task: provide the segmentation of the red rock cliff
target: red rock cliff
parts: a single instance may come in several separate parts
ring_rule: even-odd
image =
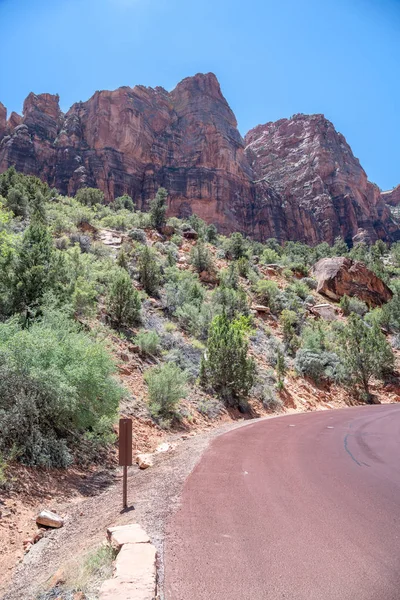
[[[124,87],[111,91],[96,92],[88,102],[75,104],[65,115],[60,112],[58,96],[30,94],[26,100],[22,117],[13,113],[7,123],[5,108],[0,104],[0,172],[14,164],[21,172],[37,174],[64,193],[73,194],[83,185],[101,187],[108,199],[127,193],[133,197],[139,207],[144,208],[159,186],[163,185],[169,192],[169,213],[183,217],[195,213],[209,222],[214,222],[223,233],[237,230],[261,240],[273,236],[281,239],[297,239],[315,243],[342,235],[349,240],[361,230],[372,239],[390,238],[395,227],[377,189],[370,183],[345,141],[322,116],[298,117],[257,127],[246,136],[246,146],[238,131],[235,117],[222,94],[216,76],[199,74],[183,80],[171,93],[162,88]]]
[[[331,243],[339,236],[350,242],[355,238],[373,241],[378,238],[389,239],[398,227],[394,224],[377,186],[368,181],[365,173],[345,139],[323,115],[304,115],[300,114],[288,119],[284,119],[256,127],[246,135],[246,152],[258,181],[266,182],[276,190],[282,200],[286,222],[286,234],[289,239],[299,239],[311,244],[325,240]]]

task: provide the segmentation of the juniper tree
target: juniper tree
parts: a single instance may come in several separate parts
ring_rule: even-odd
[[[246,332],[248,328],[248,320],[243,317],[232,321],[224,314],[215,317],[211,323],[206,353],[203,358],[201,369],[201,380],[209,382],[227,406],[239,406],[248,396],[255,379],[255,363],[253,359],[248,357],[248,342],[246,336]]]
[[[152,226],[158,230],[162,228],[166,221],[167,199],[168,194],[165,188],[160,187],[157,192],[155,197],[150,203],[150,221]]]
[[[392,350],[383,334],[375,322],[371,326],[363,321],[361,317],[353,313],[349,317],[346,326],[340,328],[338,336],[338,352],[342,357],[346,366],[350,379],[353,384],[361,386],[366,401],[371,402],[370,382],[373,377],[381,378],[393,370],[394,364],[394,358]]]

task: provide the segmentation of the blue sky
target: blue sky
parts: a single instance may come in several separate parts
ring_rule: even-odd
[[[252,126],[298,113],[324,113],[346,137],[370,178],[386,190],[400,183],[400,0],[192,0],[0,0],[0,55],[2,59],[0,79],[0,100],[10,110],[21,112],[23,101],[30,91],[59,93],[62,110],[67,110],[73,102],[87,99],[97,90],[139,84],[172,88],[184,77],[200,72],[214,71],[225,95],[237,117],[240,131],[244,135]]]

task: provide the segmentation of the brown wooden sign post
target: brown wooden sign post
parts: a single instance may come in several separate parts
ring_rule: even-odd
[[[123,509],[127,508],[127,467],[132,465],[132,420],[127,418],[121,418],[119,421],[119,465],[123,467]]]

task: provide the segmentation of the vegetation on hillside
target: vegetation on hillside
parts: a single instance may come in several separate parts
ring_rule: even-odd
[[[124,392],[115,376],[115,363],[106,340],[116,335],[136,345],[148,368],[144,376],[148,387],[149,414],[165,427],[182,417],[180,402],[188,393],[188,386],[218,399],[227,407],[248,410],[250,400],[258,400],[268,408],[276,408],[287,377],[305,377],[319,385],[341,385],[363,400],[372,401],[371,383],[392,378],[394,367],[393,348],[400,346],[400,242],[389,247],[381,241],[371,246],[360,244],[351,249],[340,239],[332,247],[325,243],[312,248],[297,242],[280,243],[272,238],[262,244],[243,237],[239,232],[225,238],[195,215],[187,219],[166,218],[167,190],[159,189],[147,213],[138,211],[127,194],[107,204],[101,191],[83,187],[74,198],[62,196],[35,177],[21,175],[12,168],[0,176],[0,431],[0,451],[3,462],[16,457],[27,465],[65,467],[74,460],[84,460],[112,440],[112,426],[117,417],[119,401]],[[320,258],[340,255],[361,260],[393,289],[394,297],[387,305],[371,310],[356,298],[341,299],[342,319],[332,322],[316,321],[310,311],[316,301],[315,281],[308,276],[310,268]],[[109,228],[123,235],[123,244],[117,255],[100,241],[98,232]],[[158,304],[164,327],[145,320],[147,298]],[[273,331],[251,306],[261,304]],[[198,409],[212,414],[203,404]]]

